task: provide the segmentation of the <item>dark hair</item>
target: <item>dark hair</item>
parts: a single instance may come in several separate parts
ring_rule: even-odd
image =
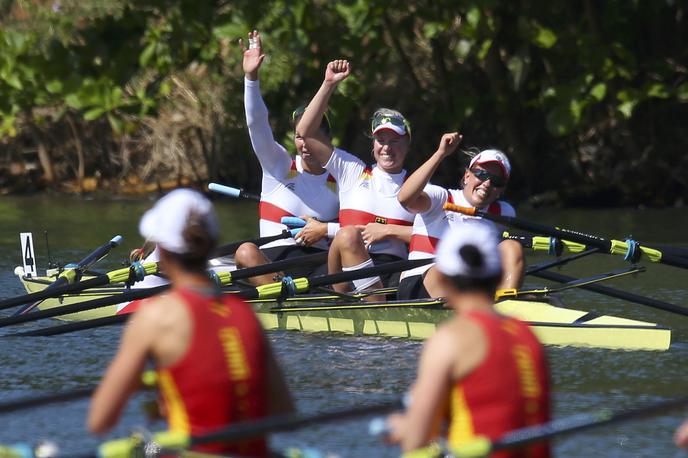
[[[172,253],[168,252],[168,255],[177,261],[184,270],[195,272],[203,272],[206,270],[209,257],[216,245],[216,240],[205,225],[204,220],[192,212],[188,217],[187,224],[182,233],[183,238],[190,250],[186,253],[182,254]]]
[[[493,276],[482,278],[478,278],[467,275],[462,275],[448,276],[450,283],[460,291],[467,291],[484,292],[492,297],[496,294],[497,287],[501,279],[501,272]],[[484,257],[478,248],[474,245],[470,244],[466,244],[459,248],[458,254],[471,269],[479,269],[483,266],[485,261]]]
[[[292,123],[294,130],[305,111],[308,105],[304,104],[299,106],[292,112]],[[332,135],[331,134],[331,127],[328,115],[325,113],[322,118],[322,120],[319,128],[322,132],[328,136]]]

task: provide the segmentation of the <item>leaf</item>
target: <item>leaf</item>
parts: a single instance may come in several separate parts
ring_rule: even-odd
[[[157,43],[154,42],[147,45],[141,53],[139,57],[139,63],[141,67],[146,67],[150,61],[153,56],[157,46]]]
[[[551,29],[537,25],[536,28],[536,32],[532,40],[534,44],[541,48],[548,49],[554,46],[557,41],[557,37]]]
[[[513,56],[508,60],[506,65],[510,73],[512,85],[517,92],[520,88],[527,75],[530,62],[530,57],[525,53],[520,53]]]
[[[600,101],[602,101],[605,97],[607,89],[607,87],[605,83],[598,83],[591,88],[589,92],[590,95],[599,102]]]
[[[553,108],[546,116],[546,123],[548,131],[553,135],[558,136],[563,136],[569,134],[577,124],[576,113],[580,114],[580,107],[576,101],[572,100],[567,103],[561,103]]]
[[[481,44],[480,49],[477,56],[480,61],[483,61],[487,55],[490,50],[493,43],[493,41],[489,39],[487,40],[486,40]]]
[[[104,108],[100,107],[96,107],[87,111],[83,116],[85,120],[90,121],[94,120],[98,118],[104,114],[106,110]]]
[[[625,118],[629,119],[632,115],[634,109],[637,103],[637,101],[626,101],[617,106],[617,110],[623,114]]]
[[[17,75],[13,73],[4,76],[4,81],[10,86],[18,90],[22,90],[23,89],[23,85],[21,81]]]
[[[646,91],[646,95],[649,97],[663,98],[664,99],[669,97],[670,95],[669,91],[665,85],[660,83],[655,83],[650,86]]]
[[[64,86],[63,85],[62,81],[61,81],[57,79],[49,81],[46,84],[46,89],[49,93],[56,94],[62,92]]]

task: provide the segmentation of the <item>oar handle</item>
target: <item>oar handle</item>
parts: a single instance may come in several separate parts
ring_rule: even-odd
[[[88,269],[93,264],[101,259],[105,256],[115,247],[119,246],[124,238],[120,235],[117,235],[110,240],[110,241],[103,245],[97,248],[91,253],[77,263],[76,267],[79,271],[83,271]]]
[[[470,216],[481,216],[479,211],[480,210],[474,207],[470,207],[460,206],[452,203],[446,202],[443,207],[445,210],[452,211],[464,214]]]
[[[242,189],[228,186],[217,183],[210,183],[208,186],[208,190],[218,193],[231,197],[238,198],[245,198],[253,200],[260,200],[260,196],[247,192]]]

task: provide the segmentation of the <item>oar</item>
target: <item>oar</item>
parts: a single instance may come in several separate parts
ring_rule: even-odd
[[[39,311],[30,314],[16,315],[0,319],[0,327],[12,325],[31,321],[85,311],[139,299],[146,298],[169,289],[170,285],[161,285],[153,288],[143,288],[115,294],[113,296],[70,304]],[[297,258],[288,259],[250,268],[241,269],[231,272],[212,273],[213,278],[222,285],[228,285],[235,281],[282,270],[297,265],[308,265],[321,263],[327,259],[327,251]]]
[[[596,248],[592,248],[566,257],[556,259],[551,261],[546,261],[539,264],[528,266],[525,270],[525,275],[532,275],[540,271],[548,269],[555,267],[564,265],[570,262],[587,256],[598,252],[600,250]]]
[[[674,399],[667,400],[633,409],[622,411],[615,411],[605,408],[593,412],[577,414],[564,418],[554,420],[545,424],[537,425],[512,431],[496,441],[491,441],[485,437],[479,438],[474,441],[450,450],[452,456],[459,458],[471,458],[484,457],[498,451],[517,448],[563,435],[570,434],[594,428],[646,417],[659,415],[682,408],[688,404],[688,396]],[[438,455],[424,454],[423,449],[405,454],[403,458],[414,458],[429,457]]]
[[[243,243],[252,243],[259,246],[278,240],[292,238],[300,232],[300,228],[295,228],[297,229],[284,230],[280,233],[275,235],[263,237],[242,240],[223,245],[215,249],[211,255],[211,258],[215,258],[223,256],[233,255]]]
[[[304,277],[293,279],[287,277],[281,282],[277,282],[241,290],[238,293],[246,299],[257,299],[286,298],[313,288],[340,283],[348,282],[353,280],[402,271],[428,264],[434,262],[434,258],[425,258],[427,259],[404,260],[396,261],[366,268],[332,274],[315,276],[310,278]]]
[[[129,267],[119,269],[79,282],[58,286],[53,283],[43,290],[9,299],[0,302],[0,309],[4,309],[29,302],[36,301],[42,301],[49,298],[54,298],[68,294],[78,293],[86,289],[118,283],[122,283],[127,282],[133,279],[139,281],[146,275],[159,273],[158,264],[154,262],[136,263]]]
[[[679,306],[674,304],[654,299],[628,292],[600,285],[586,284],[588,285],[581,285],[580,288],[592,291],[612,297],[632,302],[673,313],[679,314],[684,316],[688,316],[688,308]],[[575,278],[554,272],[548,271],[542,271],[533,274],[534,276],[548,280],[563,283],[575,281]]]
[[[0,414],[8,413],[43,406],[50,404],[65,402],[89,397],[97,387],[95,386],[74,389],[60,392],[41,395],[33,395],[7,401],[0,402]],[[153,371],[147,371],[142,375],[141,382],[143,388],[154,388],[157,383],[157,374]],[[5,456],[0,453],[0,457]]]
[[[105,244],[97,248],[75,265],[67,267],[49,287],[56,287],[68,283],[72,283],[79,280],[83,272],[88,269],[94,264],[107,255],[112,249],[120,244],[123,238],[118,234]],[[25,306],[16,312],[16,314],[23,314],[28,312],[40,304],[40,300],[36,302]]]
[[[502,224],[533,232],[576,242],[592,247],[598,248],[602,251],[611,254],[622,255],[628,260],[635,262],[643,255],[651,261],[688,269],[688,259],[674,255],[642,245],[635,241],[608,240],[601,237],[567,229],[557,228],[517,218],[487,213],[472,207],[464,207],[449,203],[445,203],[444,208],[449,211],[453,211],[472,216],[478,216]]]
[[[336,421],[342,421],[369,415],[387,413],[400,409],[402,405],[400,400],[365,406],[331,410],[317,414],[294,413],[239,423],[205,435],[191,437],[184,434],[165,432],[156,434],[152,437],[152,442],[162,447],[163,451],[172,452],[198,445],[223,442],[235,442],[241,440],[263,436],[272,433],[292,431],[303,427]],[[139,438],[129,438],[107,441],[98,448],[98,458],[118,458],[126,456],[133,456],[132,453],[146,446]],[[89,458],[94,455],[85,455],[77,458]]]
[[[260,196],[252,193],[247,192],[242,189],[232,187],[224,185],[217,183],[209,183],[208,188],[211,191],[225,195],[230,197],[241,198],[245,198],[258,201],[260,200]]]
[[[599,282],[622,277],[627,275],[634,274],[645,271],[645,267],[635,265],[625,268],[617,269],[613,271],[606,273],[580,279],[571,279],[562,286],[555,288],[546,288],[519,290],[513,289],[499,290],[497,294],[497,299],[501,299],[516,298],[524,296],[536,294],[541,295],[546,295],[563,291],[574,288],[585,288]]]
[[[270,313],[287,313],[317,311],[332,311],[401,308],[413,308],[444,309],[444,298],[430,299],[401,300],[378,302],[365,302],[361,301],[345,302],[339,302],[311,305],[276,306],[270,309]],[[512,299],[527,295],[545,295],[608,280],[644,271],[644,267],[634,266],[615,270],[611,272],[582,279],[576,279],[558,288],[545,288],[521,290],[499,290],[496,296],[496,300]]]

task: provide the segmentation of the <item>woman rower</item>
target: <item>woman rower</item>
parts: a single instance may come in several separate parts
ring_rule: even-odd
[[[440,427],[445,426],[450,449],[470,443],[480,435],[495,440],[512,430],[549,421],[550,407],[548,369],[543,348],[525,323],[496,313],[493,308],[495,291],[502,275],[502,265],[497,244],[498,236],[491,225],[477,219],[465,224],[472,226],[461,231],[448,230],[437,249],[436,266],[449,305],[457,312],[427,340],[423,348],[409,406],[404,414],[395,414],[389,417],[390,441],[401,445],[404,452],[424,447],[443,434]],[[521,457],[542,458],[550,456],[549,444],[538,444],[521,449],[499,452],[489,456],[502,458]]]
[[[324,81],[297,125],[297,131],[304,139],[309,151],[335,178],[338,184],[340,205],[339,218],[341,228],[331,244],[328,260],[328,271],[332,273],[365,268],[377,264],[406,258],[412,223],[414,215],[400,206],[396,196],[406,176],[403,166],[411,142],[411,132],[409,124],[402,114],[394,110],[378,109],[373,116],[371,128],[372,140],[372,153],[376,163],[374,167],[367,167],[363,161],[343,150],[333,147],[331,141],[318,134],[318,127],[322,121],[331,96],[337,87],[350,73],[349,61],[336,59],[327,65]],[[372,277],[353,281],[354,288],[358,291],[365,289],[383,287],[381,277]],[[343,293],[350,289],[349,284],[338,284],[334,288]],[[370,300],[384,299],[380,296],[368,296]],[[389,277],[385,283],[389,284]]]
[[[410,245],[409,259],[420,259],[434,256],[436,246],[440,236],[449,228],[460,232],[465,222],[475,219],[442,208],[447,202],[466,207],[475,207],[491,213],[514,217],[515,211],[511,205],[499,199],[506,188],[511,170],[510,162],[503,152],[492,149],[485,150],[474,156],[463,175],[460,189],[447,189],[427,183],[444,159],[452,154],[461,139],[458,133],[444,135],[437,151],[409,177],[400,190],[398,196],[400,204],[412,213],[416,213]],[[402,272],[398,295],[402,299],[413,299],[445,296],[439,281],[439,274],[436,268],[429,265]],[[507,289],[518,288],[522,284],[525,263],[522,245],[514,240],[503,240],[499,245],[503,266],[503,277],[497,289]]]
[[[234,255],[238,267],[252,267],[270,262],[322,252],[328,249],[328,237],[332,238],[340,226],[336,223],[339,207],[335,180],[326,171],[308,149],[298,131],[293,132],[297,155],[293,159],[284,147],[275,141],[268,119],[268,110],[261,96],[258,73],[265,57],[259,31],[248,33],[249,47],[245,48],[242,41],[246,119],[252,146],[262,168],[262,183],[260,208],[260,237],[279,234],[288,227],[280,222],[283,217],[300,217],[308,221],[295,239],[283,239],[258,247],[253,243],[242,244]],[[326,272],[326,266],[323,262],[320,266],[302,266],[287,270],[286,274],[293,276],[303,276]],[[325,117],[315,130],[314,135],[326,142],[330,140],[330,125]],[[265,284],[273,281],[274,273],[251,278],[253,284]],[[295,126],[305,109],[300,107],[291,116]]]
[[[233,423],[291,411],[293,407],[288,390],[258,321],[250,306],[235,297],[223,295],[205,272],[208,257],[215,245],[219,231],[211,203],[199,193],[189,190],[175,190],[161,199],[143,217],[140,223],[140,234],[159,245],[161,263],[173,286],[169,294],[147,300],[132,316],[123,333],[120,346],[92,399],[88,419],[88,429],[95,433],[105,433],[115,425],[129,397],[137,390],[147,358],[151,358],[155,363],[163,410],[170,430],[195,436],[210,432]],[[268,456],[265,438],[258,438],[231,443],[208,444],[197,449],[213,453],[229,453],[244,456]]]

